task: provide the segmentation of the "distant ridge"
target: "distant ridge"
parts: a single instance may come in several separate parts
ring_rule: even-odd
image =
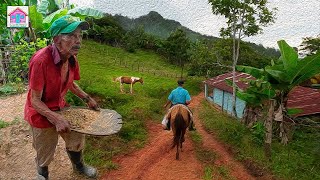
[[[203,35],[197,32],[195,32],[183,26],[179,22],[172,20],[163,18],[159,13],[154,11],[150,11],[147,15],[144,15],[134,19],[119,15],[114,15],[115,20],[126,30],[131,30],[139,27],[143,27],[144,31],[149,34],[156,36],[160,38],[165,39],[174,31],[178,28],[183,29],[186,33],[187,37],[192,41],[207,39],[210,40],[215,40],[219,39],[218,37]],[[261,54],[273,57],[280,57],[280,52],[272,48],[266,48],[261,45],[258,45],[253,43],[247,42],[254,49]]]
[[[169,37],[170,33],[174,31],[178,28],[179,28],[183,29],[186,33],[188,38],[193,41],[204,39],[217,39],[217,37],[203,35],[199,33],[193,31],[183,26],[178,22],[176,21],[163,18],[159,13],[154,11],[150,11],[147,15],[141,16],[137,18],[133,19],[119,15],[115,15],[113,16],[120,25],[126,30],[131,30],[135,28],[142,27],[143,27],[145,32],[161,38],[165,38]]]

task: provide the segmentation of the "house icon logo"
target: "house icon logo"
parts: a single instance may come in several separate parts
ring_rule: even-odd
[[[28,8],[28,6],[8,6],[7,9],[7,27],[18,28],[27,28],[29,23]]]

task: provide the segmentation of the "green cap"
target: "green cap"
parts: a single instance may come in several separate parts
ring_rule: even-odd
[[[77,18],[70,15],[66,15],[59,18],[53,22],[49,30],[50,33],[52,37],[56,36],[60,34],[68,34],[74,31],[79,27],[83,30],[87,30],[89,29],[89,25],[88,22],[84,21],[81,21]]]

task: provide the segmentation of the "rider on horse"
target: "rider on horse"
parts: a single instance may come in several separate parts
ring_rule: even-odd
[[[186,108],[189,103],[190,105],[191,98],[187,90],[183,88],[184,81],[182,80],[178,80],[178,86],[176,89],[172,90],[169,96],[168,95],[168,100],[164,106],[165,109],[170,102],[171,104],[170,108],[175,105],[178,104],[182,104],[186,106]],[[167,117],[168,112],[163,119],[162,124],[164,129],[166,130],[170,130],[170,121]],[[193,119],[191,118],[190,122],[189,125],[189,130],[191,131],[196,129],[193,126]],[[189,108],[188,108],[190,116],[192,118],[192,114]],[[170,112],[170,109],[169,110]]]

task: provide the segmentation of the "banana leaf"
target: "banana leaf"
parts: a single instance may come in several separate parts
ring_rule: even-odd
[[[43,18],[42,14],[37,11],[37,7],[34,5],[29,7],[29,13],[30,11],[29,15],[32,27],[32,28],[38,32],[44,31],[45,29],[44,25],[43,24]]]
[[[247,73],[258,79],[262,78],[264,75],[264,71],[263,69],[259,69],[254,67],[247,66],[237,65],[236,67],[237,71],[239,71]]]
[[[61,9],[59,10],[54,12],[49,15],[43,19],[43,23],[46,29],[48,29],[55,20],[67,14],[68,10],[66,9]]]
[[[298,56],[297,52],[291,47],[283,40],[281,40],[277,42],[280,49],[281,55],[280,59],[283,63],[285,71],[287,72],[289,77],[291,77],[291,74],[294,74],[296,67],[297,69]]]
[[[83,20],[87,17],[101,18],[103,17],[103,13],[100,11],[95,9],[89,8],[78,7],[73,9],[72,9],[68,11],[68,15],[69,13],[70,15],[78,17]]]

